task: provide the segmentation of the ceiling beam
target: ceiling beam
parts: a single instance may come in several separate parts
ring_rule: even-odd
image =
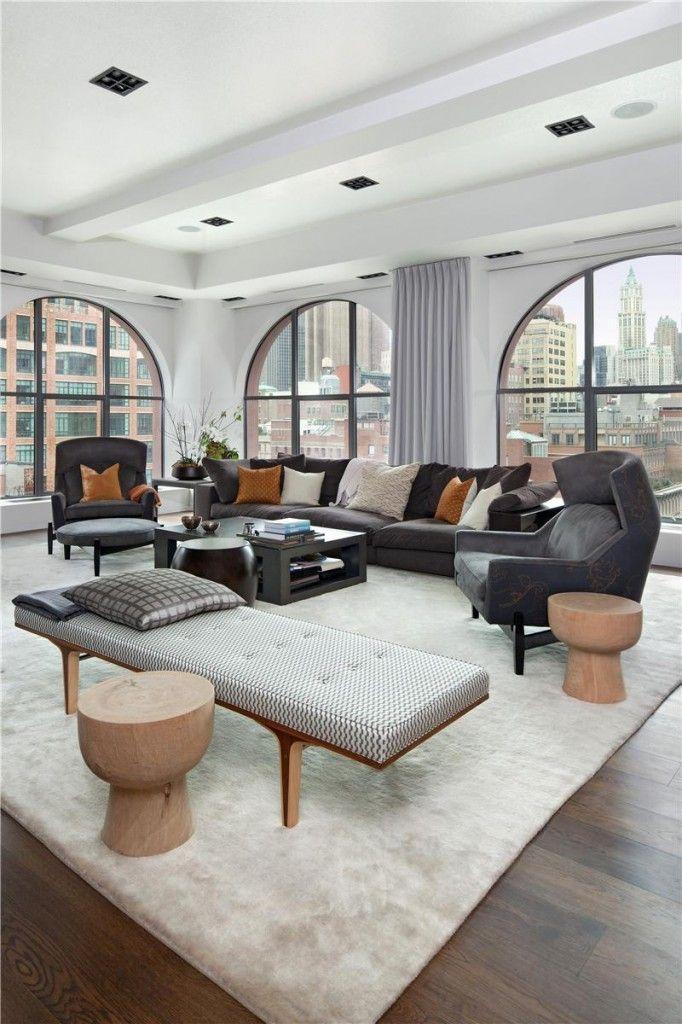
[[[417,83],[388,92],[321,117],[262,136],[213,157],[171,169],[96,202],[45,220],[44,233],[76,241],[85,241],[278,181],[537,102],[538,97],[558,96],[679,59],[679,35],[670,28],[680,22],[679,6],[668,3],[644,3],[620,9],[602,18],[515,47]]]
[[[448,255],[483,254],[488,240],[519,237],[524,232],[532,232],[541,244],[557,244],[556,235],[566,224],[600,216],[674,206],[682,199],[682,147],[666,145],[447,196],[330,220],[293,232],[203,255],[199,265],[195,288],[200,293],[250,294],[256,281],[264,291],[274,279],[324,273],[332,279],[361,273],[367,265],[389,271],[406,259],[412,263]],[[679,217],[679,205],[672,215]]]

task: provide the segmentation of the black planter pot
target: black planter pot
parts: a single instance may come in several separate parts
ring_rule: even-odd
[[[189,465],[176,462],[171,468],[171,474],[175,479],[186,481],[201,480],[207,477],[207,472],[202,465]]]

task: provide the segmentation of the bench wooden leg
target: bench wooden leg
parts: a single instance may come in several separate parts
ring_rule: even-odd
[[[79,683],[79,652],[65,647],[60,647],[63,665],[63,676],[65,707],[66,714],[74,714],[77,710]]]
[[[289,828],[294,827],[299,821],[299,805],[302,759],[304,743],[284,732],[275,732],[280,748],[280,761],[282,812],[282,824]]]

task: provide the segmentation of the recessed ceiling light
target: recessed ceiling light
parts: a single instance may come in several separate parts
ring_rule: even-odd
[[[578,133],[595,127],[584,115],[580,115],[561,121],[556,122],[545,126],[552,134],[559,138]]]
[[[369,274],[357,275],[358,279],[364,280],[368,280],[388,276],[386,272],[374,272]]]
[[[218,227],[227,225],[233,223],[232,221],[219,216],[215,216],[202,220],[201,222],[208,225]]]
[[[509,251],[485,255],[485,258],[490,259],[498,259],[512,256],[523,255],[522,251],[518,250],[513,250]]]
[[[123,71],[113,66],[91,79],[89,83],[97,85],[106,90],[121,96],[126,96],[148,83],[139,77]]]
[[[645,116],[653,111],[656,105],[652,102],[648,101],[634,101],[617,106],[612,112],[612,116],[619,119],[633,119]]]
[[[354,178],[348,179],[340,182],[341,185],[352,190],[359,190],[379,184],[378,182],[366,176],[359,176]]]
[[[196,225],[183,225],[176,228],[180,231],[188,233],[193,233],[200,232],[201,228]]]

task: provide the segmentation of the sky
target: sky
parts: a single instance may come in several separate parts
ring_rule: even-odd
[[[643,286],[643,304],[646,315],[646,333],[647,343],[652,343],[655,328],[660,316],[671,316],[676,322],[679,330],[682,311],[682,256],[658,255],[622,261],[596,271],[594,276],[595,344],[617,344],[620,289],[631,266],[638,280]],[[578,327],[577,358],[581,363],[584,353],[584,283],[580,280],[564,288],[551,302],[563,306],[566,321],[576,323]]]

